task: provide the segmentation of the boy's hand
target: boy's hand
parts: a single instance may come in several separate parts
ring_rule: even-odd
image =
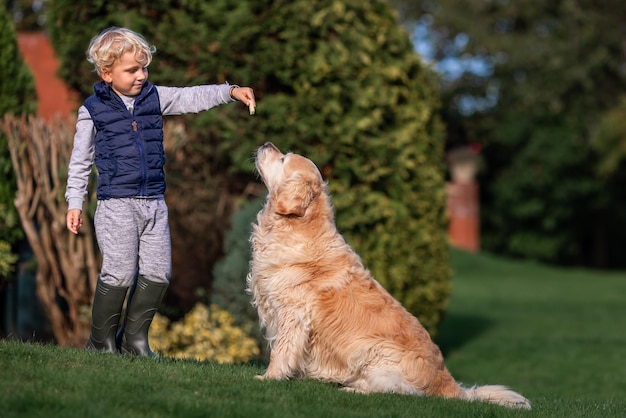
[[[81,218],[81,210],[77,209],[72,209],[67,212],[66,221],[67,227],[72,233],[77,234],[79,230],[82,226],[83,222]]]
[[[237,87],[232,89],[231,96],[235,99],[240,101],[247,105],[250,111],[250,115],[255,113],[256,103],[253,90],[248,87]]]

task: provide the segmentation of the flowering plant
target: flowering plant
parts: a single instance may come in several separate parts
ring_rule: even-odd
[[[244,363],[259,355],[260,351],[258,342],[250,334],[251,323],[241,328],[234,325],[234,319],[231,314],[215,305],[208,306],[199,303],[178,322],[171,323],[168,318],[157,313],[150,328],[149,337],[153,351],[165,357],[180,359],[192,359],[200,361],[210,361],[220,363]]]

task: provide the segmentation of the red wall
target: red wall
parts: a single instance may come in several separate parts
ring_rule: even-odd
[[[52,47],[46,34],[41,32],[28,33],[21,32],[17,34],[18,46],[24,60],[34,74],[38,106],[37,114],[47,120],[57,116],[65,117],[75,112],[78,107],[77,94],[71,92],[61,79],[57,78],[58,63]]]
[[[469,183],[447,183],[447,210],[449,218],[449,227],[448,231],[450,243],[452,246],[473,252],[479,251],[480,247],[479,203],[479,188],[476,182]]]

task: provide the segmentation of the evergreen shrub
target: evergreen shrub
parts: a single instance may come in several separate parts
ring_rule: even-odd
[[[34,79],[30,71],[24,62],[19,52],[13,19],[6,7],[0,5],[0,75],[0,119],[6,114],[17,115],[34,112],[36,108],[36,99]],[[17,258],[11,247],[17,243],[24,235],[19,223],[16,209],[13,202],[17,187],[6,137],[0,130],[0,175],[2,179],[0,183],[0,278],[10,276]]]

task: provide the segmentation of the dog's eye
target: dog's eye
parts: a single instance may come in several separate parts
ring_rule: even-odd
[[[279,159],[281,160],[279,161],[284,162],[285,158],[284,156]]]

